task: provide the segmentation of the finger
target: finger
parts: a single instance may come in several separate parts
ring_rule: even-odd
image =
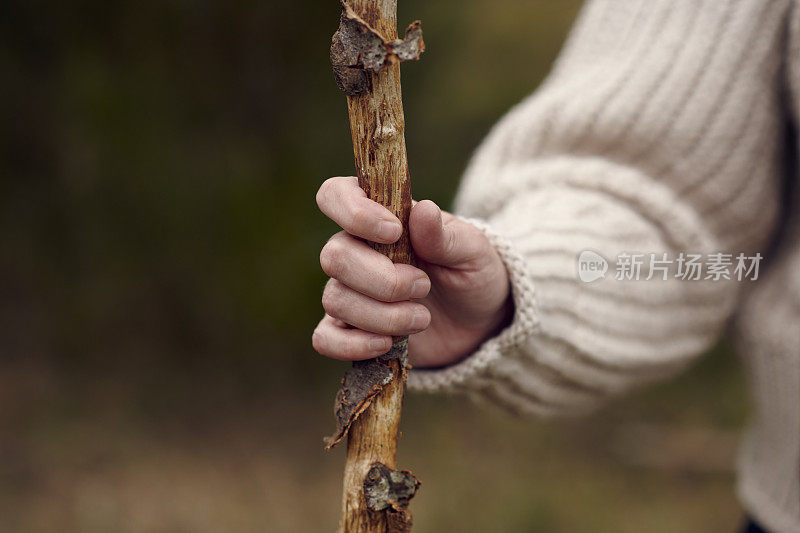
[[[357,177],[335,177],[325,181],[320,188],[316,197],[318,205],[322,212],[350,234],[378,243],[391,243],[399,239],[402,229],[399,219],[383,206],[367,198],[365,193],[358,185]]]
[[[479,257],[483,251],[480,239],[473,238],[476,232],[481,232],[477,228],[441,211],[435,203],[429,200],[423,200],[414,205],[411,212],[409,224],[410,236],[413,248],[417,257],[427,262],[448,267],[455,267],[469,263]]]
[[[362,241],[344,232],[340,232],[333,236],[323,248],[320,254],[320,263],[324,272],[329,276],[338,280],[352,289],[372,298],[386,302],[393,302],[426,297],[431,287],[430,280],[425,272],[411,265],[395,264],[385,256],[377,252]]]
[[[388,303],[378,301],[355,291],[335,279],[330,279],[326,286],[322,298],[323,308],[331,316],[362,330],[385,335],[399,336],[412,334],[424,330],[429,325],[431,317],[429,310],[423,305],[415,302],[402,302]]]
[[[386,353],[391,348],[392,340],[390,336],[371,333],[356,329],[349,328],[343,323],[326,314],[316,328],[312,336],[312,344],[315,350],[322,355],[336,359],[350,361],[372,358]]]

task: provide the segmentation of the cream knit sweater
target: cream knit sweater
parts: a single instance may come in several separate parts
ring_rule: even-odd
[[[462,391],[525,415],[552,415],[585,411],[634,387],[671,376],[700,356],[733,320],[734,336],[748,371],[755,412],[740,455],[739,493],[748,513],[769,530],[800,533],[800,224],[785,217],[800,204],[790,191],[798,154],[786,124],[797,120],[800,107],[800,0],[589,0],[546,82],[498,123],[473,158],[456,199],[456,212],[483,225],[508,267],[516,308],[513,324],[460,363],[443,369],[411,371],[409,387],[431,391]],[[646,264],[639,281],[615,279],[619,253],[666,253],[675,258],[679,252],[763,254],[758,281],[690,281],[658,275],[648,282]],[[586,284],[576,276],[576,259],[582,250],[594,250],[610,262],[606,278]]]

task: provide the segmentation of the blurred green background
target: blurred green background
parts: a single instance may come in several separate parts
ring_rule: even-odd
[[[313,194],[325,177],[354,173],[344,96],[334,87],[327,50],[338,21],[337,1],[264,1],[60,2],[10,0],[0,8],[0,531],[164,532],[332,531],[337,523],[343,450],[323,452],[321,437],[332,429],[332,399],[345,366],[314,354],[309,336],[321,312],[319,300],[324,279],[317,252],[335,228],[317,212]],[[463,399],[410,395],[405,411],[399,461],[424,481],[413,507],[417,532],[452,531],[642,532],[731,531],[742,517],[733,495],[732,453],[747,409],[740,369],[729,351],[722,345],[684,377],[625,399],[584,420],[525,422],[475,407]],[[399,21],[423,20],[428,50],[421,61],[402,66],[407,135],[414,196],[448,205],[470,153],[502,113],[541,83],[581,4],[573,0],[401,0]]]

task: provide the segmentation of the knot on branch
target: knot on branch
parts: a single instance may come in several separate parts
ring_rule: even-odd
[[[396,512],[404,512],[408,505],[410,500],[416,493],[421,483],[411,472],[403,470],[399,471],[393,470],[382,463],[376,462],[371,465],[363,483],[364,492],[368,509],[376,511],[390,510]]]
[[[404,39],[388,40],[354,12],[347,2],[343,1],[339,28],[333,35],[330,53],[335,78],[339,88],[349,96],[365,93],[370,90],[370,82],[365,70],[377,72],[385,66],[406,60],[416,60],[425,49],[420,21],[416,21],[408,26]]]

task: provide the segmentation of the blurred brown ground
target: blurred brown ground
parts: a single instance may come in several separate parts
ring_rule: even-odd
[[[338,17],[337,2],[171,2],[7,2],[0,10],[0,247],[0,532],[332,531],[337,521],[343,451],[323,452],[320,437],[332,429],[331,404],[343,366],[313,354],[308,338],[320,313],[319,297],[324,279],[317,262],[318,250],[335,228],[315,211],[314,192],[325,176],[353,174],[344,100],[332,81],[326,51]],[[747,406],[738,362],[723,345],[685,376],[634,395],[584,420],[523,422],[459,399],[410,395],[404,415],[399,464],[416,472],[424,484],[413,506],[418,531],[731,532],[742,516],[733,495],[732,457]],[[469,154],[495,120],[543,79],[580,5],[577,1],[401,0],[400,23],[422,18],[428,50],[420,63],[403,65],[408,145],[414,195],[448,204]]]

